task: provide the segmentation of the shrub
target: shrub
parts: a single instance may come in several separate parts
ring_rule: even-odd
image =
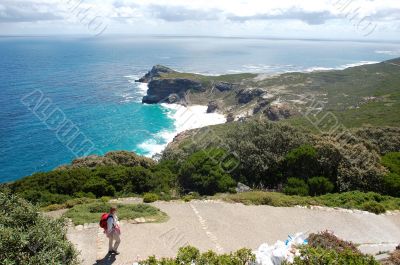
[[[144,261],[139,262],[140,265],[189,265],[193,264],[200,265],[247,265],[254,264],[255,260],[255,256],[250,249],[241,249],[233,253],[219,255],[212,251],[208,251],[204,253],[200,253],[198,249],[191,246],[187,246],[179,249],[176,259],[165,258],[158,260],[153,256]]]
[[[306,196],[309,194],[309,190],[308,186],[304,180],[296,178],[289,178],[285,186],[284,187],[283,192],[288,195],[295,195]]]
[[[327,231],[322,232],[310,234],[307,240],[308,240],[308,244],[310,247],[317,248],[321,248],[329,250],[333,250],[340,253],[346,250],[349,250],[355,253],[360,253],[360,252],[355,245],[351,242],[345,241],[340,239],[333,234]]]
[[[344,250],[344,251],[340,253],[330,249],[316,248],[307,246],[301,248],[300,252],[300,256],[295,257],[293,265],[334,265],[341,264],[364,265],[380,265],[372,256],[365,255],[348,250]],[[285,262],[284,264],[290,264]]]
[[[200,251],[197,249],[191,246],[187,246],[179,249],[176,259],[177,264],[191,264],[196,261],[197,261],[200,255]]]
[[[367,202],[362,205],[362,209],[366,211],[368,211],[376,214],[385,213],[386,211],[384,207],[380,203],[372,201],[373,202]]]
[[[388,153],[381,158],[381,163],[393,173],[398,174],[400,174],[400,152],[390,152],[392,153]]]
[[[83,187],[83,191],[85,192],[89,192],[94,193],[96,197],[109,196],[114,196],[115,192],[115,188],[107,183],[107,181],[98,177],[93,177],[86,182]]]
[[[381,154],[385,154],[389,152],[395,152],[400,150],[400,127],[364,127],[366,128],[361,128],[355,131],[355,135],[376,146],[380,153]]]
[[[67,240],[65,225],[62,220],[55,220],[45,217],[39,213],[37,208],[33,206],[24,200],[12,195],[4,193],[0,193],[0,205],[2,205],[0,212],[0,260],[2,264],[61,264],[71,265],[78,264],[77,253],[72,244]]]
[[[178,179],[181,186],[185,192],[195,191],[203,195],[212,195],[218,192],[225,192],[233,190],[235,186],[235,182],[229,174],[225,172],[220,163],[221,163],[226,155],[226,152],[220,149],[208,149],[195,153],[188,158],[186,162],[184,162],[179,173]]]
[[[296,177],[304,179],[317,175],[320,172],[317,157],[317,151],[313,146],[306,144],[308,145],[303,145],[290,151],[285,157],[284,164],[285,162],[285,170],[289,177]]]
[[[390,172],[383,177],[383,184],[385,193],[390,195],[393,196],[400,197],[400,152],[391,152],[393,153],[388,153],[381,158],[381,162]]]
[[[317,196],[332,192],[334,190],[334,186],[327,178],[323,177],[313,177],[308,180],[309,192],[311,196]]]
[[[397,197],[400,197],[400,174],[390,173],[383,177],[383,181],[384,191],[386,194]]]
[[[241,123],[235,123],[231,125],[225,125],[232,127],[224,138],[229,146],[229,150],[234,151],[240,159],[240,164],[238,168],[234,173],[235,179],[244,178],[244,180],[239,180],[251,186],[265,186],[273,188],[284,181],[281,174],[279,174],[281,163],[284,159],[285,155],[292,150],[302,145],[311,143],[311,138],[309,134],[305,133],[300,130],[290,126],[258,120]]]
[[[387,259],[389,263],[389,264],[396,265],[400,264],[400,244],[396,249],[396,250],[391,253],[390,254],[389,258]],[[385,262],[384,264],[386,264]]]
[[[143,202],[147,203],[151,203],[159,200],[159,196],[157,194],[153,193],[145,193],[143,197]]]

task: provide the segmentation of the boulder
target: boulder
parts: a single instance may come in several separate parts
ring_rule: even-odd
[[[236,84],[234,84],[226,82],[219,82],[215,84],[215,88],[222,92],[226,91],[230,91],[234,89],[239,86]]]
[[[266,92],[259,88],[243,88],[245,89],[241,89],[236,96],[240,104],[246,104],[259,97]]]
[[[262,110],[266,108],[269,104],[270,102],[267,100],[263,99],[259,101],[257,106],[253,109],[253,114],[257,114],[258,113]]]
[[[226,118],[226,122],[229,123],[227,122],[232,122],[236,119],[235,118],[233,113],[229,113]]]
[[[208,104],[207,113],[214,113],[219,107],[217,102],[215,101],[210,101]]]
[[[153,79],[156,78],[160,78],[162,74],[174,73],[177,72],[165,66],[159,65],[155,65],[147,74],[138,80],[136,80],[137,82],[148,83]]]
[[[251,188],[246,185],[242,183],[238,182],[236,189],[235,187],[236,192],[240,193],[245,192],[251,191]]]
[[[263,112],[267,117],[268,119],[272,121],[276,121],[284,119],[286,119],[297,114],[297,112],[290,108],[290,106],[283,104],[284,105],[276,106],[270,106],[266,108]]]

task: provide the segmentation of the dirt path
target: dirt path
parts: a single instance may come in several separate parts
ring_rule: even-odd
[[[121,254],[114,259],[108,260],[100,260],[106,256],[108,243],[104,235],[96,228],[78,230],[74,228],[69,229],[68,236],[81,252],[81,256],[85,264],[101,264],[130,265],[134,262],[154,254],[158,257],[174,257],[179,247],[189,244],[194,246],[203,251],[211,249],[219,253],[233,251],[243,247],[254,249],[264,242],[272,244],[278,240],[286,239],[287,235],[299,232],[315,232],[330,229],[339,237],[361,244],[361,249],[366,252],[375,253],[380,250],[393,249],[400,241],[400,215],[377,215],[366,213],[350,213],[334,210],[330,211],[324,210],[297,208],[285,208],[265,206],[249,206],[211,201],[194,201],[189,203],[179,202],[158,202],[153,204],[169,215],[170,219],[166,223],[156,224],[122,224],[122,230],[120,250]]]

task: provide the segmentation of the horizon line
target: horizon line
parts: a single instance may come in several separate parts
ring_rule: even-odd
[[[113,37],[132,37],[130,38],[139,37],[162,38],[201,38],[208,39],[206,38],[223,39],[238,39],[271,40],[287,40],[310,41],[317,41],[358,42],[386,43],[400,43],[400,40],[388,39],[356,39],[344,38],[340,39],[326,38],[305,38],[287,37],[265,36],[230,36],[208,35],[187,35],[165,34],[135,34],[113,33],[105,34],[100,36],[96,36],[88,34],[14,34],[0,34],[0,38],[12,38],[35,37],[39,38],[54,37],[68,37],[91,38],[97,38],[99,39]]]

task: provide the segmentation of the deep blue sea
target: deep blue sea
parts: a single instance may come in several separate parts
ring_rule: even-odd
[[[173,132],[176,128],[169,109],[156,105],[141,105],[141,99],[146,89],[133,81],[144,74],[155,64],[163,64],[182,71],[211,74],[246,72],[274,73],[288,71],[303,71],[312,69],[339,68],[362,62],[380,61],[400,56],[399,43],[379,43],[357,42],[247,39],[171,37],[113,37],[93,38],[71,37],[0,37],[0,182],[10,181],[40,171],[50,170],[62,164],[68,163],[80,154],[56,130],[57,121],[68,121],[84,140],[85,144],[94,144],[93,153],[104,153],[111,150],[127,150],[146,155],[152,154],[151,146],[166,144],[166,139],[160,136],[165,131]],[[50,115],[53,110],[55,117],[47,119]],[[40,106],[35,105],[35,101],[44,103]]]

